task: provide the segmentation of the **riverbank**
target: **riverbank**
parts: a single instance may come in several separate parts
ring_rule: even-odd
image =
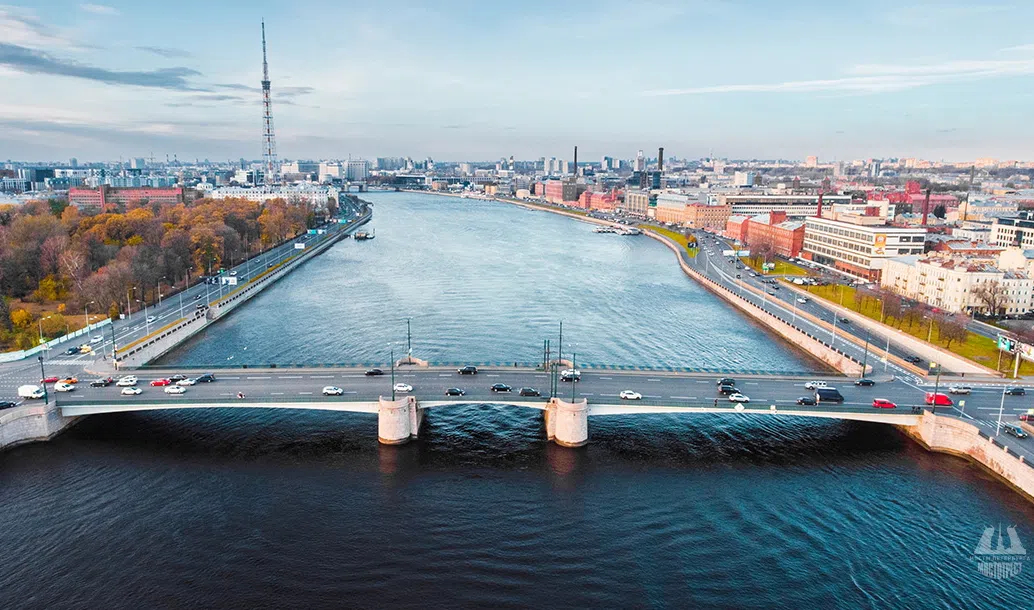
[[[53,401],[46,405],[41,402],[37,401],[0,412],[0,451],[26,443],[50,440],[77,422],[80,418],[74,417],[64,417]]]

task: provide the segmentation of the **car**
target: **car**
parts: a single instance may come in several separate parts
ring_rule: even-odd
[[[237,275],[237,270],[233,270],[228,274],[232,277],[238,276]]]
[[[738,392],[731,394],[728,398],[729,402],[742,403],[749,403],[750,401],[749,397]]]
[[[205,295],[201,294],[198,294],[193,298],[194,301],[199,300]]]
[[[58,381],[54,386],[54,390],[58,392],[70,392],[75,390],[76,386],[70,383],[62,382]]]
[[[370,369],[365,372],[365,376],[380,376],[384,374],[383,370],[382,370],[378,368],[373,368],[375,369]]]
[[[445,396],[461,396],[465,395],[465,390],[458,388],[448,388],[445,392]]]
[[[828,402],[839,404],[842,404],[845,400],[842,394],[835,387],[817,387],[815,390],[815,396],[817,403]]]
[[[911,355],[909,356],[904,356],[903,359],[905,361],[912,364],[918,364],[922,362],[922,359],[917,356]]]
[[[495,383],[490,388],[493,393],[499,392],[510,392],[512,388],[508,385],[503,383]]]
[[[72,355],[79,354],[80,350],[81,349],[77,346],[72,346],[74,347],[70,347],[65,351],[66,355]]]
[[[1020,396],[1025,395],[1025,387],[1009,387],[1003,392],[1007,395],[1015,395]]]
[[[812,406],[818,404],[815,398],[811,396],[804,396],[796,399],[796,404],[801,405]]]
[[[797,298],[797,302],[801,304],[805,304],[809,302],[810,301],[806,298],[800,297],[802,298]]]
[[[40,382],[42,384],[51,383],[55,383],[59,381],[59,377],[55,375],[50,375],[52,376],[47,376],[41,379]]]
[[[195,305],[195,307],[198,311],[199,310],[205,309],[207,306],[203,303],[199,303]]]
[[[99,335],[92,337],[90,343],[94,344],[99,343],[103,341],[103,336]]]
[[[92,380],[90,383],[90,387],[106,387],[110,385],[114,382],[113,378],[108,377]]]
[[[939,406],[953,406],[954,404],[951,398],[942,393],[925,392],[925,404]]]
[[[581,374],[579,370],[571,369],[568,369],[561,371],[560,376],[561,381],[567,381],[576,382],[580,380],[580,376]]]
[[[406,393],[411,392],[414,388],[410,385],[402,382],[398,382],[393,387],[393,391],[399,393]]]
[[[733,385],[727,384],[719,386],[718,390],[719,394],[726,395],[737,393],[739,391]]]
[[[476,366],[471,365],[467,365],[458,369],[457,372],[462,375],[465,374],[477,374],[478,370]]]
[[[79,346],[79,352],[83,354],[88,354],[92,353],[93,349],[89,344],[84,344]]]
[[[161,387],[168,386],[173,383],[170,379],[166,378],[161,378],[150,381],[150,385],[153,387]]]
[[[875,385],[875,381],[871,379],[867,378],[860,378],[855,381],[853,385],[865,387],[870,387]]]
[[[841,324],[849,324],[852,322],[847,318],[843,317],[839,317],[838,320]]]
[[[326,386],[322,388],[322,394],[325,396],[341,396],[344,392],[342,388],[334,386]]]
[[[619,398],[623,400],[641,400],[643,396],[639,393],[631,390],[624,390],[619,393]]]
[[[1025,438],[1029,436],[1027,432],[1019,425],[1008,423],[1004,423],[1003,427],[1006,433],[1020,439]]]
[[[177,395],[186,393],[186,388],[176,385],[171,385],[164,388],[164,393],[172,395]]]
[[[948,390],[950,394],[962,394],[966,395],[971,394],[972,390],[969,386],[961,386],[953,385]]]
[[[886,399],[880,398],[874,398],[871,405],[875,408],[891,409],[896,408],[896,404]]]
[[[147,316],[146,321],[148,323],[152,323],[156,321],[158,319],[154,316]]]
[[[536,397],[541,396],[541,393],[536,389],[528,387],[522,387],[519,391],[519,396],[529,396]]]
[[[73,384],[77,384],[79,380],[78,379],[77,377],[73,376],[69,376],[67,377],[60,380],[60,381],[64,383]]]
[[[828,384],[824,381],[812,380],[814,381],[809,381],[804,384],[804,388],[812,390],[819,388],[825,388]]]
[[[168,377],[172,382],[178,382],[182,380],[188,379],[187,375],[183,374],[175,374]]]
[[[137,376],[129,375],[119,378],[116,383],[116,386],[123,387],[128,387],[135,386],[138,381]]]
[[[119,394],[128,396],[133,395],[138,395],[142,393],[141,389],[137,387],[124,387]]]
[[[205,383],[209,383],[217,381],[213,374],[204,374],[195,378],[196,382]]]
[[[0,409],[12,408],[13,407],[17,406],[18,403],[14,402],[15,401],[3,400],[5,401],[0,401]]]
[[[735,380],[731,378],[722,378],[718,380],[716,385],[735,385]]]
[[[176,381],[176,385],[181,386],[193,386],[197,384],[197,380],[192,378],[183,379]]]

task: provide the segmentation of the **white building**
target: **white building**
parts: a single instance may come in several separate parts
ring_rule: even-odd
[[[924,227],[908,228],[888,226],[879,217],[852,216],[842,215],[839,219],[810,217],[806,218],[803,256],[824,267],[872,281],[878,280],[885,262],[892,258],[908,255],[921,255],[924,250],[926,231]]]
[[[222,187],[213,189],[206,193],[207,197],[214,199],[241,198],[260,203],[279,198],[292,202],[307,202],[315,209],[325,209],[330,201],[337,203],[340,199],[340,192],[336,188],[327,186],[307,184],[300,184],[278,187],[271,186],[251,187]]]
[[[996,283],[1001,287],[1004,300],[1002,307],[1005,314],[1020,314],[1034,309],[1034,280],[1025,272],[1000,269],[991,262],[965,258],[955,258],[907,256],[890,259],[884,265],[880,282],[882,286],[907,298],[923,302],[934,307],[953,313],[989,312],[987,302],[978,296],[980,286]]]
[[[992,224],[990,242],[995,245],[1006,247],[1017,246],[1026,249],[1034,249],[1034,212],[1020,212],[1015,218],[996,218]]]
[[[364,181],[369,177],[370,165],[368,161],[363,159],[348,159],[345,170],[345,178],[350,181]]]

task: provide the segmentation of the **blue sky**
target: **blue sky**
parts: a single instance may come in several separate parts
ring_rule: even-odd
[[[495,3],[458,1],[328,2],[74,2],[39,0],[0,7],[0,159],[113,159],[138,156],[223,159],[261,157],[260,18],[266,18],[278,148],[282,158],[410,155],[445,160],[569,156],[573,144],[589,159],[606,154],[630,159],[639,148],[688,157],[717,156],[843,159],[894,156],[960,160],[982,157],[1034,160],[1034,1],[956,2],[698,0]]]

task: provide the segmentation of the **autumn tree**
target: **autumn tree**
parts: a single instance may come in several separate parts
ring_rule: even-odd
[[[993,317],[999,317],[1004,315],[1007,305],[1008,297],[1006,288],[999,281],[987,281],[978,284],[972,288],[971,294],[982,303],[986,309],[986,313]]]
[[[941,317],[938,321],[938,334],[940,339],[946,341],[946,347],[950,348],[952,342],[956,341],[961,342],[965,342],[968,338],[968,325],[970,321],[968,317],[961,314],[946,316]]]

